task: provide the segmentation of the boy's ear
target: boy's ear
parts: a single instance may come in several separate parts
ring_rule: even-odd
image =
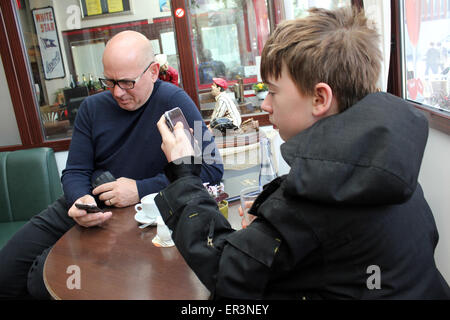
[[[321,82],[316,84],[314,88],[313,103],[313,110],[312,112],[315,117],[320,117],[329,115],[334,113],[333,110],[334,103],[333,102],[333,95],[331,87],[325,83]]]

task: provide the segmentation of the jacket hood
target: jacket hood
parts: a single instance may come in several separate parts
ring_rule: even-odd
[[[291,169],[286,179],[286,193],[326,203],[359,204],[393,204],[403,202],[409,198],[416,189],[419,171],[428,135],[428,122],[423,114],[404,100],[389,94],[382,92],[370,94],[342,113],[325,118],[293,137],[281,146],[281,153]]]

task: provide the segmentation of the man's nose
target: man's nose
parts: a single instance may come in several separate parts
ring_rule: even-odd
[[[114,96],[116,97],[120,97],[124,95],[126,91],[124,89],[120,88],[118,84],[117,83],[114,87],[114,88],[111,89]]]

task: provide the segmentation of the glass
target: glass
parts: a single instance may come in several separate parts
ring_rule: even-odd
[[[106,42],[119,32],[130,29],[143,33],[151,41],[155,54],[166,53],[170,65],[178,71],[179,62],[174,30],[174,25],[170,9],[170,0],[161,5],[153,1],[132,1],[132,10],[118,14],[99,15],[83,18],[79,1],[47,1],[21,0],[14,6],[21,30],[23,44],[28,60],[28,68],[33,84],[36,102],[41,122],[41,130],[45,140],[53,140],[71,138],[74,120],[78,109],[84,99],[88,96],[103,91],[99,78],[103,72],[102,57]],[[131,88],[131,83],[119,82],[121,88]],[[134,82],[139,81],[139,76]]]
[[[262,101],[257,98],[251,84],[258,82],[259,66],[259,61],[263,47],[269,35],[270,30],[266,0],[201,0],[190,6],[194,52],[194,61],[196,70],[197,84],[200,91],[199,97],[203,119],[210,119],[216,103],[211,91],[212,78],[217,77],[225,79],[228,85],[228,93],[238,107],[241,115],[246,115],[262,113],[260,106]],[[244,92],[244,97],[238,98],[240,92]]]
[[[263,189],[259,186],[251,186],[253,187],[248,187],[241,190],[240,195],[241,207],[243,211],[243,215],[247,225],[251,223],[253,221],[254,217],[254,216],[248,214],[249,209],[250,209],[253,204],[253,203],[259,195]]]
[[[260,188],[269,183],[276,178],[277,178],[277,174],[272,162],[272,156],[271,147],[269,139],[264,137],[260,139],[260,163],[259,184]]]
[[[401,12],[403,24],[401,24],[402,74],[403,97],[423,105],[448,113],[450,112],[450,88],[448,79],[450,75],[449,71],[450,67],[450,1],[401,1]]]
[[[99,80],[102,86],[108,88],[113,88],[117,84],[121,89],[128,90],[133,89],[135,85],[145,73],[154,62],[153,60],[138,77],[134,80],[116,80],[103,78],[99,78]]]

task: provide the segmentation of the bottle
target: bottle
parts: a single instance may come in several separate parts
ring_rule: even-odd
[[[240,104],[245,102],[244,89],[244,83],[242,78],[240,78],[238,79],[239,91],[239,98],[238,103],[240,103]]]
[[[87,86],[87,80],[85,74],[82,74],[82,84],[83,86]]]
[[[71,88],[75,88],[77,86],[73,76],[74,75],[70,74],[70,86]]]
[[[271,151],[269,139],[264,137],[260,139],[260,165],[259,182],[259,186],[261,190],[264,185],[270,182],[278,176],[273,165],[271,155]]]
[[[91,73],[89,75],[88,88],[89,90],[93,90],[94,88],[94,86],[93,77]]]

